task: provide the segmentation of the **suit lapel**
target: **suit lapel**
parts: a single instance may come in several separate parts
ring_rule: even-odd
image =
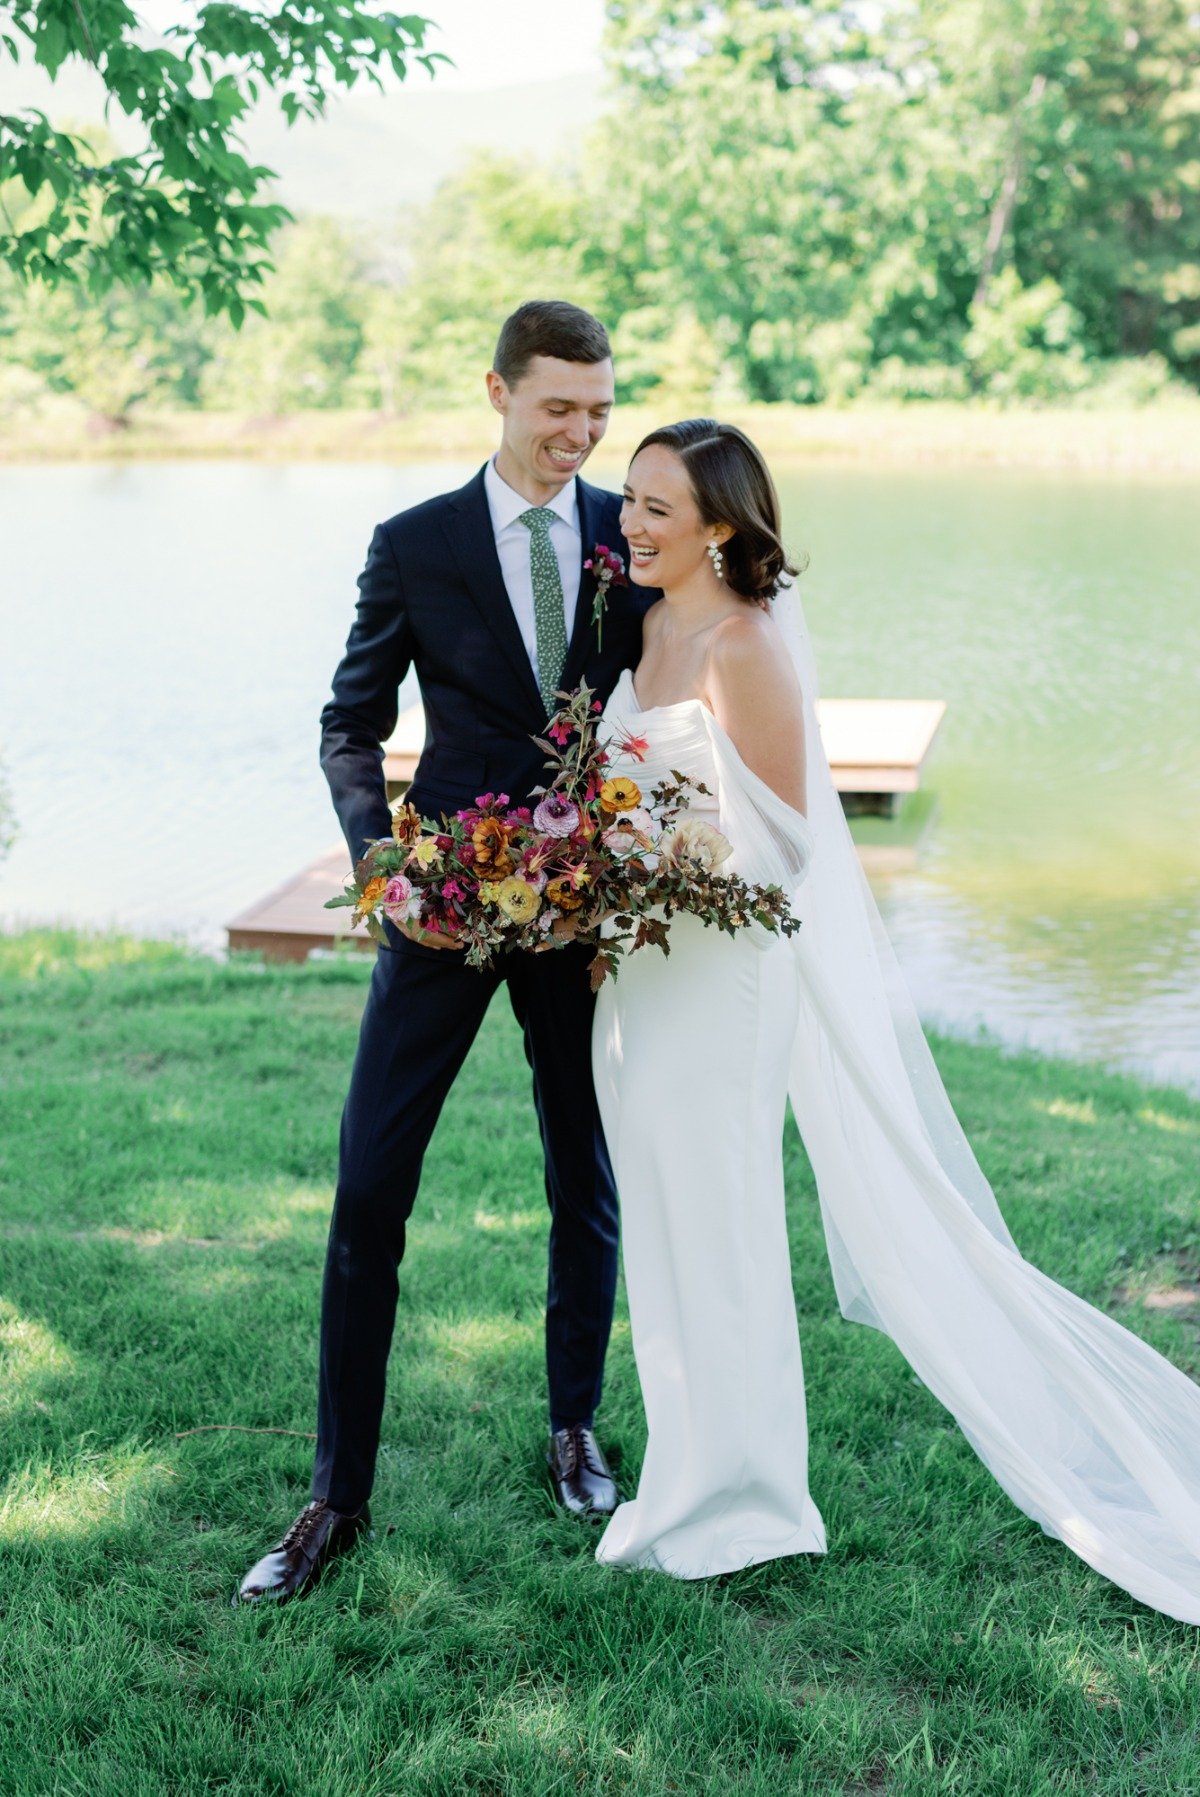
[[[445,527],[450,546],[472,599],[519,682],[520,691],[539,720],[544,716],[540,693],[502,575],[482,471],[452,498]]]

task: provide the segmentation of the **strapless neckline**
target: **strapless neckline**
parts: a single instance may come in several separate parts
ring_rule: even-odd
[[[643,706],[638,696],[632,670],[627,668],[622,671],[622,677],[625,681],[634,705],[640,715],[650,715],[660,712],[674,711],[687,706],[698,706],[712,715],[711,710],[702,699],[694,697],[671,703],[652,706]]]

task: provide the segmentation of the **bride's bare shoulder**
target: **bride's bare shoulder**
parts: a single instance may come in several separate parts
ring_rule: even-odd
[[[790,689],[793,669],[783,636],[773,618],[758,605],[746,603],[715,627],[706,647],[709,672],[723,684],[759,690],[780,683]]]

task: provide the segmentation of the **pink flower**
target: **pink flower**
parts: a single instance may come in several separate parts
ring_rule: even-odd
[[[401,873],[389,878],[382,900],[385,912],[393,922],[398,921],[400,916],[405,916],[413,891],[412,882]]]
[[[551,739],[561,747],[565,747],[569,743],[572,732],[570,726],[556,718],[549,726],[547,733]]]
[[[448,900],[463,902],[466,898],[466,892],[456,879],[449,879],[442,885],[442,897]]]
[[[631,734],[627,734],[622,737],[614,738],[614,744],[619,753],[627,756],[639,762],[644,761],[649,745],[648,740]]]
[[[545,796],[534,811],[532,820],[535,828],[552,837],[563,838],[570,836],[579,825],[580,815],[577,807],[560,794],[551,792]]]

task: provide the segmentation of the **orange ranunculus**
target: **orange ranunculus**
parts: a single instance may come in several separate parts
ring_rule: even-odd
[[[548,882],[545,891],[545,898],[558,909],[564,912],[574,912],[582,907],[585,895],[583,891],[576,888],[569,876],[561,876]]]
[[[373,910],[382,898],[387,886],[387,880],[382,876],[374,876],[367,883],[354,907],[355,915],[361,918]]]
[[[617,776],[604,782],[600,790],[600,801],[605,808],[612,812],[619,812],[636,808],[642,803],[642,794],[636,783],[627,777]]]
[[[479,873],[494,879],[500,879],[510,874],[515,864],[509,849],[509,830],[499,818],[487,817],[476,824],[472,832],[472,841],[475,851],[475,866]]]

